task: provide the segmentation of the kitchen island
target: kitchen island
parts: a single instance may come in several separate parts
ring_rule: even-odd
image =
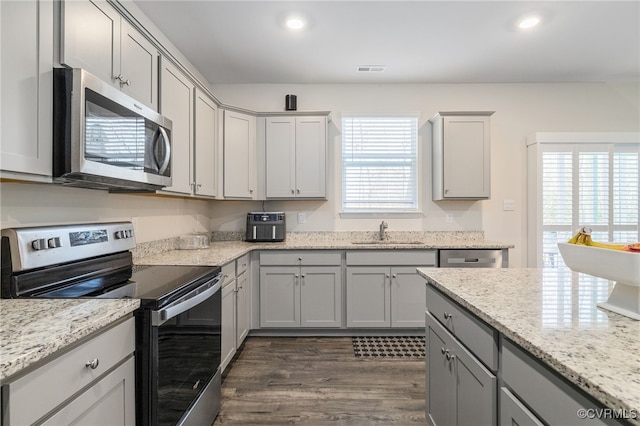
[[[612,287],[608,281],[562,269],[491,269],[477,270],[423,268],[418,271],[427,281],[427,285],[453,303],[491,329],[497,331],[501,348],[499,367],[492,370],[501,381],[500,387],[509,380],[504,377],[505,342],[538,360],[552,372],[604,406],[615,410],[633,424],[639,424],[640,408],[640,322],[596,307],[597,303],[606,299]],[[536,389],[538,382],[528,382],[529,388]],[[574,417],[576,424],[580,424],[578,417]]]

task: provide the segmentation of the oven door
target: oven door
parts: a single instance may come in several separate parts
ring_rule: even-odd
[[[178,300],[157,311],[146,311],[144,315],[146,319],[138,322],[144,329],[138,336],[138,344],[136,357],[140,356],[138,375],[138,392],[140,413],[137,424],[170,425],[193,425],[212,424],[219,410],[220,398],[221,324],[221,294],[222,276],[219,275]]]

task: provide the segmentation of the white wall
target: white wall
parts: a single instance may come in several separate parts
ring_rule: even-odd
[[[105,191],[63,187],[51,184],[5,183],[0,183],[0,224],[2,228],[24,226],[112,221],[133,221],[136,234],[136,239],[138,243],[173,237],[193,232],[209,231],[210,221],[210,204],[206,201],[124,194],[111,194]]]
[[[513,243],[516,247],[510,254],[511,266],[526,266],[526,154],[525,141],[528,134],[540,131],[640,131],[640,84],[598,84],[459,84],[373,85],[213,85],[212,90],[223,103],[258,111],[283,111],[285,94],[297,94],[298,110],[332,110],[333,123],[330,130],[330,148],[328,201],[284,202],[269,201],[264,204],[265,210],[282,210],[288,212],[288,230],[376,230],[380,219],[340,219],[340,113],[419,113],[423,171],[421,192],[422,218],[388,218],[389,230],[484,230],[489,240]],[[492,200],[473,202],[431,202],[430,149],[430,127],[427,121],[436,111],[491,110],[496,111],[491,120]],[[261,203],[215,201],[212,208],[212,229],[242,230],[246,211],[263,209]],[[503,200],[515,200],[515,211],[503,211]],[[306,212],[306,224],[296,224],[296,212]],[[454,223],[446,223],[445,212],[453,213]]]

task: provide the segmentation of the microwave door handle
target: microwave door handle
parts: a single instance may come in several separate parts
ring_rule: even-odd
[[[165,156],[163,160],[161,165],[159,165],[159,171],[158,169],[159,174],[163,174],[166,170],[168,168],[171,156],[171,147],[169,138],[164,128],[159,126],[158,130],[163,140],[165,147]],[[159,163],[157,159],[155,160]],[[155,148],[154,151],[155,154]]]
[[[152,311],[152,326],[158,326],[167,321],[175,317],[196,306],[204,301],[220,290],[224,281],[224,276],[220,276],[216,284],[206,290],[179,303],[173,306],[168,307],[159,311]]]

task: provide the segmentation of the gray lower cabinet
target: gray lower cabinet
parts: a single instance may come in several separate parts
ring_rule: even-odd
[[[356,328],[379,328],[394,327],[415,328],[424,327],[425,290],[424,279],[417,274],[416,269],[420,267],[433,267],[436,263],[435,250],[381,251],[354,251],[346,253],[346,326]]]
[[[224,371],[236,352],[236,300],[235,298],[236,278],[232,277],[225,284],[222,290],[221,301],[221,305],[222,313],[221,317],[222,321],[221,328],[221,370]]]
[[[124,322],[92,336],[88,340],[65,353],[52,359],[41,367],[15,380],[5,380],[2,386],[2,426],[31,424],[62,425],[77,424],[81,425],[128,426],[135,426],[135,364],[134,360],[135,340],[134,318],[130,318]]]
[[[327,328],[342,327],[342,283],[340,266],[260,266],[260,325],[265,328],[304,327],[318,327]]]
[[[490,371],[431,315],[427,311],[426,318],[426,336],[427,342],[426,373],[426,415],[430,425],[497,425],[497,420],[496,408],[497,382],[496,376]]]

